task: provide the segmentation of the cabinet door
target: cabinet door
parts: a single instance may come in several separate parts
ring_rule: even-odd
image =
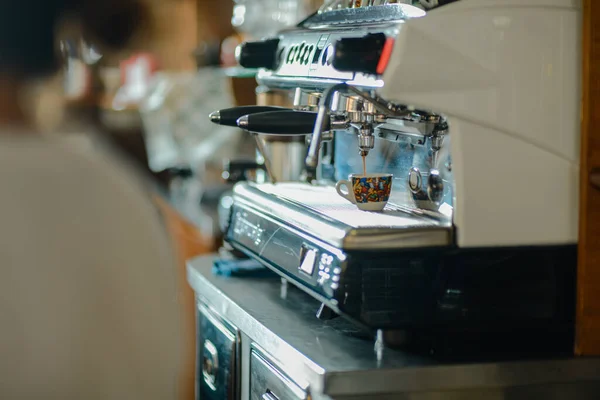
[[[196,392],[198,400],[238,400],[239,352],[239,334],[236,328],[221,319],[203,304],[199,304],[197,323],[197,381]]]
[[[255,350],[252,350],[250,364],[250,400],[304,400],[308,398],[306,392],[293,382],[281,371]]]

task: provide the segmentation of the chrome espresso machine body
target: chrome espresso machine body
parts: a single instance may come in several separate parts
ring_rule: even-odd
[[[322,10],[276,37],[242,45],[237,51],[241,66],[259,69],[257,81],[268,88],[289,91],[295,98],[295,110],[273,109],[247,113],[236,121],[239,127],[260,134],[304,135],[307,143],[306,169],[301,182],[237,183],[225,231],[227,242],[234,248],[259,261],[322,302],[320,317],[338,313],[372,329],[488,332],[542,330],[548,337],[569,336],[574,313],[574,283],[577,235],[577,156],[577,114],[579,86],[577,79],[579,13],[570,1],[487,1],[463,0],[428,12],[403,4]],[[394,173],[391,199],[382,213],[362,212],[335,193],[335,181],[362,171],[362,156],[366,156],[367,172]],[[470,25],[480,37],[466,33]],[[523,34],[534,27],[535,33]]]

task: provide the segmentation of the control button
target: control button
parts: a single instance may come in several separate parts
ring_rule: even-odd
[[[323,253],[321,258],[321,262],[325,265],[327,266],[331,266],[333,259],[333,257],[326,253]]]
[[[246,42],[237,47],[236,52],[236,59],[241,66],[245,68],[256,68],[275,69],[277,65],[277,51],[279,43],[279,39],[269,39],[264,41],[252,42]]]
[[[337,283],[333,283],[330,285],[331,289],[336,290],[339,288],[339,284]]]
[[[332,278],[333,283],[334,282],[338,282],[340,281],[340,277],[338,275],[334,275]]]
[[[410,190],[414,193],[421,191],[422,185],[422,177],[420,172],[418,168],[414,167],[412,167],[409,173],[408,180]]]
[[[341,268],[337,267],[333,269],[333,273],[337,275],[339,275],[341,272]]]

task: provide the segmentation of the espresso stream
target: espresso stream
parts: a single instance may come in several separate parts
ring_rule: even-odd
[[[364,154],[362,157],[363,172],[363,176],[366,176],[366,157]]]

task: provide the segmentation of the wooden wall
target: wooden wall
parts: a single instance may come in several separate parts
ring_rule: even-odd
[[[234,32],[231,26],[231,19],[233,4],[233,0],[147,0],[151,5],[153,23],[155,30],[154,39],[151,43],[150,50],[157,55],[162,68],[173,70],[195,69],[195,60],[191,54],[201,41],[220,42]]]
[[[177,277],[179,289],[178,297],[184,313],[185,345],[187,352],[183,357],[183,371],[179,382],[181,395],[180,400],[193,400],[195,396],[196,368],[196,327],[195,323],[196,309],[195,296],[193,291],[187,282],[186,261],[196,256],[210,253],[216,250],[215,241],[211,238],[202,237],[197,228],[187,221],[175,210],[161,198],[156,197],[155,201],[161,213],[171,237],[177,259]]]
[[[233,0],[197,0],[197,26],[198,38],[204,38],[205,40],[211,38],[218,40],[220,42],[227,37],[235,33],[231,23],[231,19],[233,7]]]
[[[197,28],[198,24],[196,16],[197,5],[195,0],[147,0],[150,4],[152,23],[154,30],[153,39],[148,45],[148,50],[157,55],[161,69],[178,70],[195,69],[195,63],[192,53],[198,43]]]
[[[594,171],[600,171],[600,2],[596,0],[583,0],[583,53],[582,94],[582,126],[580,192],[580,224],[577,302],[577,324],[575,352],[581,355],[600,355],[600,172],[595,179]]]
[[[146,50],[157,56],[161,69],[174,70],[192,70],[197,67],[192,53],[201,41],[221,41],[233,32],[231,25],[232,0],[209,1],[205,0],[146,0],[150,5],[153,32],[151,36],[139,38],[134,45],[136,50],[141,49]],[[185,355],[183,375],[180,382],[182,393],[181,400],[193,400],[195,396],[196,331],[195,322],[196,309],[193,291],[187,282],[186,261],[198,255],[212,252],[216,250],[214,238],[202,237],[197,228],[188,222],[164,201],[156,197],[155,200],[161,211],[173,242],[178,260],[177,271],[180,290],[180,301],[187,317],[185,321],[186,347],[194,350]]]
[[[126,58],[133,52],[145,51],[154,54],[158,59],[161,69],[170,70],[193,70],[196,65],[192,54],[200,42],[206,40],[220,43],[225,38],[234,32],[230,24],[233,5],[233,0],[220,0],[216,1],[202,0],[143,0],[147,6],[149,30],[141,30],[127,48],[117,53],[107,55],[107,64],[117,66],[120,60]]]

